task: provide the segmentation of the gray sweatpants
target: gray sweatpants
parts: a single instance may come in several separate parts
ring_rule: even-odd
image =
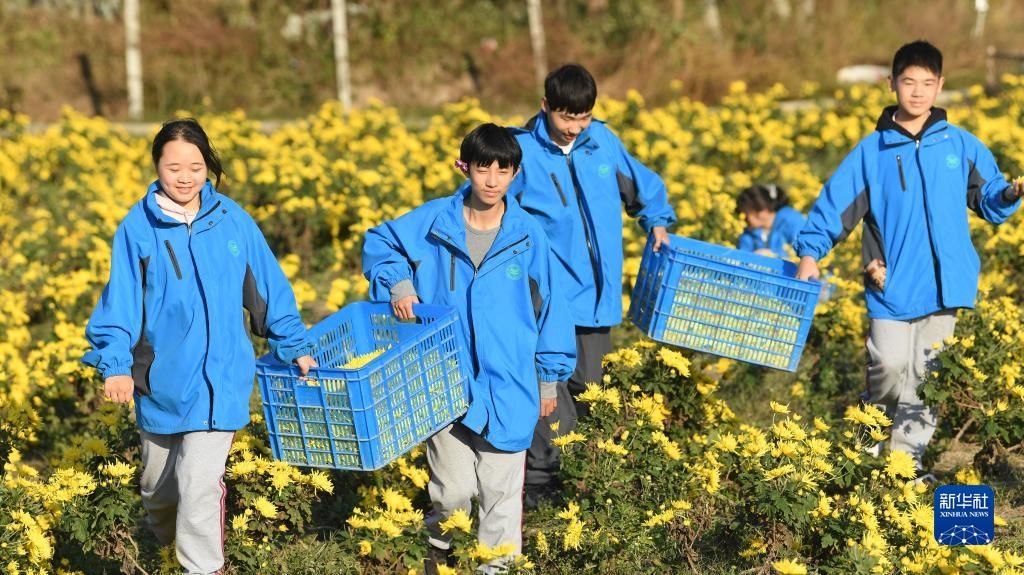
[[[143,471],[141,478],[141,492],[143,504],[147,512],[147,523],[161,544],[167,545],[174,541],[178,560],[188,575],[210,575],[218,572],[224,567],[224,518],[227,492],[223,480],[226,462],[234,436],[232,431],[204,431],[165,435],[151,434],[141,430]]]
[[[935,369],[935,357],[938,353],[932,346],[953,335],[956,321],[956,310],[945,310],[909,321],[871,319],[866,343],[868,355],[867,381],[868,385],[867,401],[880,407],[893,422],[889,449],[904,451],[912,455],[919,468],[926,448],[936,428],[936,416],[924,403],[918,393],[918,388],[928,372]]]
[[[602,383],[603,368],[602,363],[603,357],[611,352],[610,327],[592,328],[576,326],[577,361],[575,370],[568,382],[558,382],[558,401],[554,412],[538,421],[532,443],[527,453],[526,484],[532,486],[550,485],[557,476],[560,465],[560,450],[551,442],[554,437],[567,434],[575,429],[577,418],[587,416],[590,408],[586,403],[577,402],[575,398],[585,391],[587,383]],[[552,432],[551,424],[558,422],[558,432]]]
[[[428,490],[434,510],[425,518],[429,533],[428,543],[442,549],[449,549],[451,537],[442,533],[439,524],[460,508],[470,514],[473,496],[479,497],[478,520],[478,542],[492,548],[506,544],[513,544],[515,555],[522,554],[522,506],[525,451],[507,452],[496,449],[480,436],[459,423],[455,423],[438,432],[427,441],[427,458],[430,475]],[[496,572],[504,561],[498,560],[495,564],[481,568],[482,572]]]

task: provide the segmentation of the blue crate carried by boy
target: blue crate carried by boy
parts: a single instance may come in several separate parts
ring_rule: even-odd
[[[295,465],[355,470],[376,470],[399,457],[465,413],[468,403],[469,362],[456,308],[430,305],[416,305],[416,322],[401,322],[395,319],[388,304],[362,302],[350,304],[313,327],[308,335],[318,367],[303,378],[297,368],[281,364],[268,354],[257,362],[257,374],[274,458]]]
[[[799,363],[822,284],[794,279],[797,267],[792,262],[670,234],[670,243],[654,253],[652,241],[648,241],[631,298],[629,317],[647,336],[660,342],[793,372]]]

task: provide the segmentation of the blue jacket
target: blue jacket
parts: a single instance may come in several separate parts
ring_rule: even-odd
[[[799,211],[787,206],[777,210],[771,229],[765,234],[761,228],[747,228],[738,239],[737,247],[741,250],[752,252],[762,249],[769,249],[781,258],[790,258],[789,254],[785,249],[787,245],[792,245],[806,222],[806,218]]]
[[[92,348],[81,361],[99,369],[104,377],[131,374],[135,383],[135,400],[138,425],[147,433],[166,434],[202,430],[237,430],[249,423],[249,402],[255,374],[254,350],[245,325],[243,307],[249,311],[251,331],[269,339],[272,352],[286,363],[310,351],[291,287],[254,220],[233,201],[215,191],[209,180],[201,192],[201,209],[190,228],[166,216],[156,203],[157,182],[151,185],[146,196],[132,207],[117,229],[113,241],[110,277],[85,331]]]
[[[536,217],[547,234],[557,261],[556,280],[562,288],[577,326],[600,327],[617,325],[622,320],[623,223],[621,202],[625,204],[628,215],[636,217],[646,233],[656,226],[669,226],[677,220],[668,202],[665,185],[660,177],[631,156],[616,135],[597,119],[578,136],[568,156],[549,138],[546,125],[546,114],[542,112],[529,121],[525,129],[516,129],[517,138],[523,151],[523,169],[508,194],[515,196],[525,210]]]
[[[970,237],[967,214],[968,208],[995,225],[1004,221],[1019,207],[1019,201],[1007,204],[1002,193],[1009,186],[988,149],[975,136],[946,122],[946,112],[935,108],[917,138],[894,122],[895,106],[884,109],[875,131],[860,142],[831,176],[813,208],[795,246],[798,255],[821,259],[863,220],[863,254],[865,264],[876,258],[886,262],[887,278],[883,291],[866,281],[867,310],[871,318],[906,320],[921,317],[942,309],[974,307],[981,264]]]
[[[477,271],[466,248],[463,200],[469,192],[468,182],[452,196],[433,200],[398,218],[368,231],[363,248],[363,271],[370,284],[370,298],[376,301],[390,301],[390,288],[402,280],[411,279],[421,302],[456,306],[475,367],[470,386],[470,404],[462,423],[499,449],[514,452],[529,448],[539,416],[539,382],[567,381],[575,367],[575,338],[573,324],[552,272],[555,266],[546,236],[537,224],[512,198],[506,198],[506,210],[497,236]]]

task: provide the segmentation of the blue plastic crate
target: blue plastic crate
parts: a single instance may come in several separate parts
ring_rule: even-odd
[[[664,343],[752,363],[789,371],[796,370],[809,331],[821,288],[821,283],[794,279],[797,267],[794,263],[678,236],[671,234],[670,245],[655,253],[649,238],[632,295],[629,317],[647,336]]]
[[[394,317],[389,304],[360,302],[348,305],[311,328],[309,335],[314,344],[313,355],[320,367],[310,371],[309,380],[301,380],[297,367],[284,365],[268,354],[257,361],[257,375],[274,458],[294,465],[356,470],[376,470],[397,458],[466,412],[468,405],[468,384],[471,364],[464,345],[457,310],[447,306],[415,305],[416,322],[400,322]],[[383,348],[387,350],[359,369],[341,369],[350,359]]]

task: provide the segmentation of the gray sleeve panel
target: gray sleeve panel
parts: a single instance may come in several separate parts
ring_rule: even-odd
[[[243,285],[243,306],[250,314],[250,324],[252,333],[264,338],[268,338],[269,334],[269,330],[267,323],[268,306],[266,301],[260,293],[257,287],[256,279],[251,268],[248,264]]]
[[[533,277],[529,277],[529,282],[533,307],[535,318],[539,321],[544,302],[540,292],[538,282]]]
[[[868,214],[864,220],[864,233],[862,239],[862,254],[863,264],[865,267],[872,261],[876,259],[880,260],[885,264],[887,264],[884,245],[879,226],[872,215]]]
[[[139,339],[132,351],[133,359],[132,370],[132,378],[136,389],[140,395],[145,396],[151,394],[150,371],[155,356],[154,349],[146,336],[146,314],[145,305],[146,275],[150,257],[140,258],[140,265],[142,282],[143,300],[142,320]]]
[[[841,220],[843,228],[841,233],[834,243],[838,244],[848,237],[864,217],[868,214],[870,207],[870,201],[869,188],[865,187],[856,197],[854,201],[848,206],[841,215]]]
[[[416,296],[417,294],[415,287],[411,280],[405,279],[400,281],[390,288],[391,301],[395,302],[409,296]]]
[[[983,198],[982,191],[986,181],[977,170],[974,161],[969,161],[970,168],[969,172],[967,190],[967,206],[978,215],[982,215],[982,202]]]
[[[620,196],[625,206],[626,212],[631,217],[635,217],[644,208],[644,204],[640,201],[638,192],[634,181],[619,169],[616,173]]]

